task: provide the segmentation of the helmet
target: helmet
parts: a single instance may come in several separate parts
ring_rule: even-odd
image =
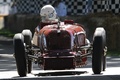
[[[49,5],[44,5],[46,6],[43,6],[40,13],[42,21],[42,22],[49,21],[54,21],[56,18],[56,14],[57,16],[56,11],[53,6]]]

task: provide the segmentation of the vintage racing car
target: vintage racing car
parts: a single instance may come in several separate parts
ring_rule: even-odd
[[[96,28],[96,29],[93,36],[93,41],[90,42],[86,37],[86,33],[82,26],[82,25],[74,23],[72,20],[65,20],[64,22],[60,22],[56,23],[52,22],[45,24],[47,23],[41,23],[43,24],[43,28],[42,28],[38,31],[35,30],[34,36],[33,34],[32,36],[32,32],[28,29],[23,30],[21,33],[17,33],[15,34],[13,39],[14,49],[14,55],[15,57],[18,74],[21,76],[26,76],[27,73],[31,73],[32,69],[32,62],[39,65],[39,67],[45,70],[57,70],[74,69],[77,67],[82,67],[80,66],[86,65],[87,57],[88,55],[92,55],[92,69],[95,75],[96,74],[100,74],[102,70],[103,71],[104,71],[106,67],[106,50],[107,52],[106,43],[106,32],[103,27],[100,27]]]

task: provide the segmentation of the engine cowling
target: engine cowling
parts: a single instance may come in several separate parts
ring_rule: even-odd
[[[55,24],[53,25],[48,25],[44,27],[40,30],[39,34],[42,35],[44,34],[44,39],[45,40],[41,40],[41,38],[43,38],[43,37],[41,37],[38,42],[40,45],[39,44],[40,48],[42,46],[46,46],[47,48],[47,50],[60,50],[69,49],[71,50],[75,48],[79,47],[83,45],[85,45],[85,39],[86,35],[85,37],[85,32],[83,28],[79,25],[64,24],[60,25]],[[42,43],[40,42],[43,41]],[[44,42],[45,41],[47,42]]]

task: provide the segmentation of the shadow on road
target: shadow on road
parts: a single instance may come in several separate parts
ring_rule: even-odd
[[[58,76],[71,75],[78,75],[83,74],[88,72],[86,71],[56,71],[54,72],[43,72],[36,74],[33,75],[38,76]]]

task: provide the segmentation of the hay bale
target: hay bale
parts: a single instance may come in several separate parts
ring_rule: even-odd
[[[36,28],[40,21],[40,16],[34,15],[28,15],[30,16],[26,16],[25,21],[24,29],[30,29],[32,32],[33,34],[35,29]]]
[[[118,37],[119,39],[118,34],[119,30],[118,32],[119,29],[118,29],[120,25],[120,20],[117,16],[115,17],[108,17],[106,18],[104,23],[103,23],[105,26],[106,31],[107,35],[107,45],[109,50],[116,50],[118,46],[117,47],[118,43]]]
[[[24,28],[25,23],[25,19],[26,15],[17,15],[16,26],[14,27],[16,30],[16,32],[22,32],[22,31]]]

